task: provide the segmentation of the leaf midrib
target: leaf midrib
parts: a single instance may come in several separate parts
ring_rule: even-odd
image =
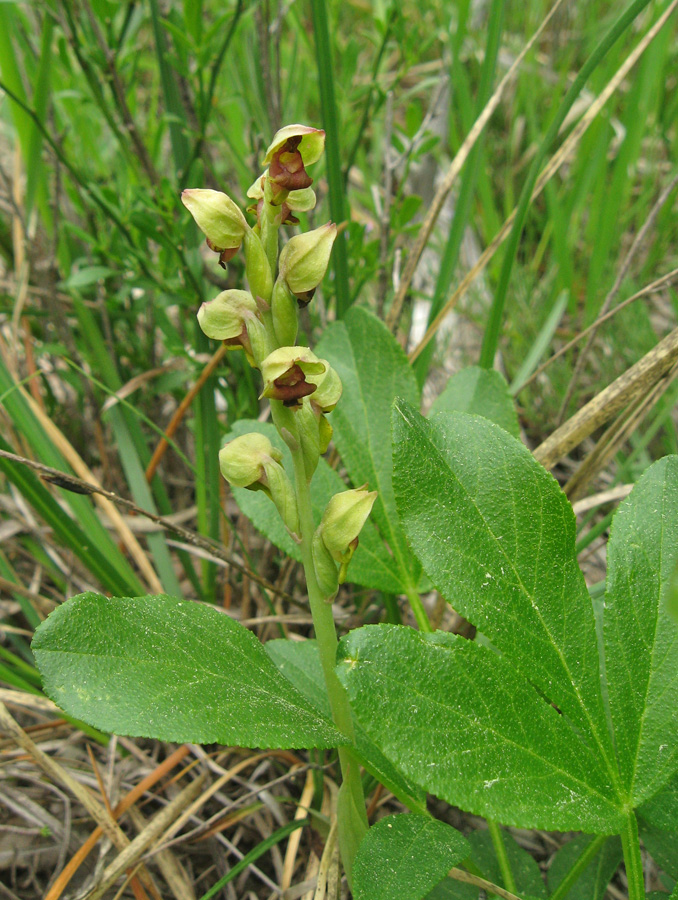
[[[602,799],[604,803],[621,814],[622,810],[611,802],[608,796],[602,793],[577,776],[555,764],[532,749],[520,744],[514,739],[508,737],[489,725],[484,729],[506,744],[514,747],[541,762],[556,772],[586,789],[588,793]],[[473,718],[469,715],[465,715],[461,709],[456,710],[448,706],[444,702],[421,693],[412,682],[399,680],[390,666],[388,672],[378,666],[377,670],[385,682],[389,680],[399,688],[407,688],[415,697],[432,704],[467,723],[473,723]],[[575,738],[579,740],[575,732],[570,729]],[[488,709],[488,722],[492,721]],[[446,651],[454,651],[449,646]],[[549,708],[547,703],[545,708]]]

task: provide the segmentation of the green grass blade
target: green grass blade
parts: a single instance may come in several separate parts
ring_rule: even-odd
[[[487,135],[485,128],[480,135],[467,160],[451,226],[443,252],[427,324],[428,328],[439,313],[448,294],[457,265],[460,248],[471,210]],[[503,27],[506,0],[493,0],[488,19],[489,24],[484,59],[474,113],[470,119],[469,125],[478,117],[491,95]],[[423,384],[435,350],[435,340],[431,340],[415,362],[415,371],[419,383]],[[455,77],[455,70],[460,68],[458,53],[454,60],[452,70],[453,85],[460,82]]]
[[[100,540],[95,530],[88,527],[86,534],[80,526],[82,519],[79,515],[77,522],[69,517],[35,475],[24,467],[0,458],[0,470],[15,485],[38,514],[53,530],[58,541],[73,552],[107,591],[122,595],[141,595],[146,590],[104,530],[105,541]],[[10,446],[0,437],[0,449],[13,452]],[[89,504],[85,498],[72,495],[68,500],[77,499]]]
[[[308,818],[294,820],[276,831],[267,838],[261,842],[232,867],[229,872],[211,887],[206,893],[201,896],[200,900],[209,900],[222,890],[224,886],[230,882],[271,848],[292,833],[300,828],[311,823]]]
[[[311,0],[318,77],[323,124],[327,136],[326,145],[327,174],[329,193],[330,218],[339,225],[346,220],[344,196],[345,188],[340,159],[340,135],[338,111],[335,99],[334,74],[328,20],[328,10],[325,0]],[[347,249],[345,235],[340,231],[333,247],[332,262],[335,279],[336,303],[337,318],[342,318],[348,310],[351,302],[349,287]]]
[[[546,320],[541,328],[513,380],[509,388],[511,394],[515,397],[520,391],[524,383],[530,378],[550,344],[552,338],[567,308],[569,297],[568,291],[562,291],[558,297]]]
[[[26,191],[25,204],[26,214],[30,213],[36,193],[39,199],[41,217],[47,229],[51,231],[52,219],[51,210],[47,201],[45,174],[39,165],[41,138],[40,132],[32,119],[18,103],[11,105],[13,119],[26,167]],[[0,71],[6,84],[24,104],[28,104],[13,36],[18,32],[18,14],[14,3],[0,3]],[[45,111],[49,82],[49,52],[51,47],[52,25],[50,16],[45,16],[41,53],[36,82],[34,102],[37,112]],[[42,53],[47,57],[43,62]]]
[[[160,13],[157,0],[150,0],[150,6],[157,61],[159,69],[165,105],[170,116],[169,125],[169,130],[173,156],[176,172],[184,169],[189,158],[190,150],[185,129],[185,112],[180,98],[175,74],[168,62],[168,51],[164,32],[160,20]]]
[[[616,20],[595,48],[580,70],[561,103],[535,155],[520,196],[514,224],[508,239],[498,283],[493,300],[483,340],[479,363],[486,368],[493,367],[499,339],[505,303],[512,270],[535,183],[544,161],[568,113],[589,77],[602,61],[610,49],[648,4],[651,0],[634,0]]]
[[[46,202],[45,179],[45,171],[42,165],[41,153],[43,140],[42,134],[32,121],[29,142],[26,152],[26,183],[25,206],[27,216],[30,215],[36,195],[40,192],[41,196],[40,211],[44,222],[51,232],[52,216],[50,205]],[[45,121],[51,92],[52,56],[52,41],[54,22],[50,15],[46,15],[43,20],[40,53],[33,91],[33,107],[39,119]]]

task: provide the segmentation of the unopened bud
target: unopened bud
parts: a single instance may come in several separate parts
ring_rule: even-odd
[[[224,477],[232,486],[265,492],[276,506],[285,524],[291,533],[298,534],[299,530],[298,514],[296,500],[292,485],[282,465],[282,453],[273,446],[268,438],[258,433],[248,433],[232,440],[223,447],[219,455],[220,468]]]
[[[327,550],[335,561],[340,564],[339,584],[345,580],[347,567],[358,544],[358,538],[361,530],[370,513],[378,492],[370,492],[361,488],[339,493],[333,496],[327,505],[320,524],[317,529]]]
[[[205,235],[211,249],[228,257],[229,250],[235,252],[240,246],[249,226],[241,210],[225,193],[206,189],[185,189],[181,195],[182,201],[193,217],[196,223]]]
[[[282,249],[279,261],[279,277],[284,278],[290,290],[303,305],[309,302],[318,286],[324,278],[328,265],[332,247],[337,235],[337,228],[335,224],[329,223],[317,229],[292,237]]]
[[[282,463],[282,453],[274,447],[268,438],[261,434],[253,432],[238,437],[225,444],[219,454],[220,469],[225,479],[234,487],[251,488],[266,477],[265,471],[267,463],[272,462]]]
[[[281,401],[287,407],[298,408],[303,398],[316,391],[316,385],[307,381],[306,375],[317,375],[324,371],[326,366],[306,347],[283,346],[268,355],[261,365],[261,370],[264,383],[264,389],[261,396]]]

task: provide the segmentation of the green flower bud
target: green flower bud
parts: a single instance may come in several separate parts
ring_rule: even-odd
[[[306,376],[319,374],[325,370],[326,364],[321,361],[306,347],[283,346],[268,355],[261,365],[261,370],[265,388],[260,396],[281,401],[285,406],[296,409],[300,407],[302,399],[316,390],[316,385],[307,381]]]
[[[331,222],[310,232],[292,237],[284,247],[279,257],[279,277],[284,278],[290,290],[298,299],[301,305],[306,305],[312,297],[317,287],[324,278],[328,265],[332,247],[337,235],[337,226]]]
[[[327,550],[335,561],[340,564],[339,581],[340,585],[345,580],[347,567],[358,544],[358,538],[361,530],[370,513],[377,496],[377,492],[370,492],[361,488],[339,493],[333,496],[327,505],[320,524],[317,529]]]
[[[270,301],[273,285],[272,273],[259,235],[250,229],[244,236],[247,281],[251,291],[254,296]]]
[[[222,341],[231,349],[244,348],[250,364],[254,365],[254,356],[261,360],[266,354],[267,346],[265,338],[261,333],[263,326],[259,318],[260,312],[255,299],[249,292],[234,289],[222,292],[214,300],[203,303],[198,312],[198,321],[201,328],[208,337]],[[257,353],[253,351],[252,340],[254,335],[258,343]]]
[[[240,246],[249,227],[244,215],[237,205],[224,193],[206,189],[185,189],[180,196],[182,201],[193,217],[196,223],[206,236],[208,244],[212,250],[228,255],[228,251],[236,251]]]
[[[287,286],[286,282],[279,277],[275,282],[271,302],[271,309],[275,335],[279,344],[285,346],[292,346],[297,338],[298,324],[298,308],[296,299]]]
[[[286,526],[294,535],[299,533],[298,511],[293,487],[282,465],[282,453],[273,446],[268,438],[258,433],[247,433],[225,444],[219,454],[220,468],[223,476],[232,486],[254,490],[261,490],[272,499]]]
[[[246,318],[259,315],[255,299],[249,292],[234,289],[221,292],[216,298],[202,304],[198,312],[198,320],[201,328],[208,337],[218,340],[227,341],[242,335]]]
[[[259,482],[266,478],[266,465],[271,462],[282,463],[282,453],[274,447],[268,438],[258,433],[248,433],[232,440],[224,445],[219,454],[220,469],[225,479],[234,487],[251,488]]]

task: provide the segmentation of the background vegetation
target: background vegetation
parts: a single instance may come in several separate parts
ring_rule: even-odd
[[[224,353],[198,331],[195,314],[202,300],[243,282],[241,258],[219,270],[178,199],[182,187],[215,187],[243,202],[273,131],[291,121],[321,126],[328,131],[328,153],[314,184],[320,201],[309,224],[345,223],[328,278],[302,322],[313,337],[356,302],[379,313],[409,351],[429,404],[460,366],[494,361],[493,327],[499,337],[497,361],[516,398],[524,440],[533,448],[675,328],[678,300],[672,281],[678,262],[678,28],[674,2],[632,2],[633,14],[605,54],[600,48],[623,9],[609,0],[561,3],[502,91],[496,108],[445,198],[411,284],[407,266],[426,218],[474,121],[551,8],[544,2],[273,2],[47,0],[43,3],[0,3],[0,449],[84,480],[171,521],[173,534],[75,484],[2,456],[0,473],[0,697],[45,750],[57,749],[62,770],[76,783],[95,786],[98,769],[112,806],[140,781],[149,792],[191,755],[215,780],[241,765],[200,809],[199,841],[184,841],[151,867],[159,887],[131,883],[136,896],[199,897],[230,866],[232,876],[222,896],[266,896],[313,877],[314,835],[287,839],[301,790],[322,800],[322,782],[304,759],[280,752],[256,756],[232,749],[175,748],[85,733],[103,748],[88,760],[82,730],[56,716],[41,694],[29,647],[31,632],[60,600],[90,587],[117,595],[163,592],[222,604],[264,638],[308,631],[309,618],[295,570],[241,518],[218,473],[217,452],[223,435],[239,418],[259,415],[258,386],[242,356]],[[20,756],[5,722],[0,878],[9,897],[39,897],[88,835],[88,815],[70,801],[59,775],[39,781],[37,755]],[[653,459],[678,451],[672,369],[607,431],[573,498],[633,483]],[[594,584],[605,570],[601,544],[612,507],[596,503],[581,515],[580,546]],[[491,253],[486,253],[543,165],[565,144],[570,150],[525,211],[524,227]],[[347,591],[340,604],[353,625],[383,616],[384,598]],[[515,836],[532,855],[523,864],[549,866],[560,841],[537,833]],[[542,371],[536,368],[602,315],[640,292],[644,293]],[[669,889],[678,875],[676,859],[658,843],[650,849],[658,870],[652,889]],[[564,483],[590,455],[593,439],[574,450],[554,472]],[[426,326],[447,303],[447,312],[427,346],[420,344]],[[591,73],[563,107],[578,74],[592,58]],[[631,67],[632,56],[656,22],[658,32]],[[154,812],[174,796],[171,783],[152,800]],[[134,808],[129,835],[144,829],[145,814]],[[614,898],[624,894],[623,873],[607,889]],[[51,900],[73,889],[52,882]],[[605,105],[595,103],[618,72]],[[389,800],[376,790],[371,813]],[[231,867],[249,853],[240,873]],[[483,824],[468,818],[465,831]]]

